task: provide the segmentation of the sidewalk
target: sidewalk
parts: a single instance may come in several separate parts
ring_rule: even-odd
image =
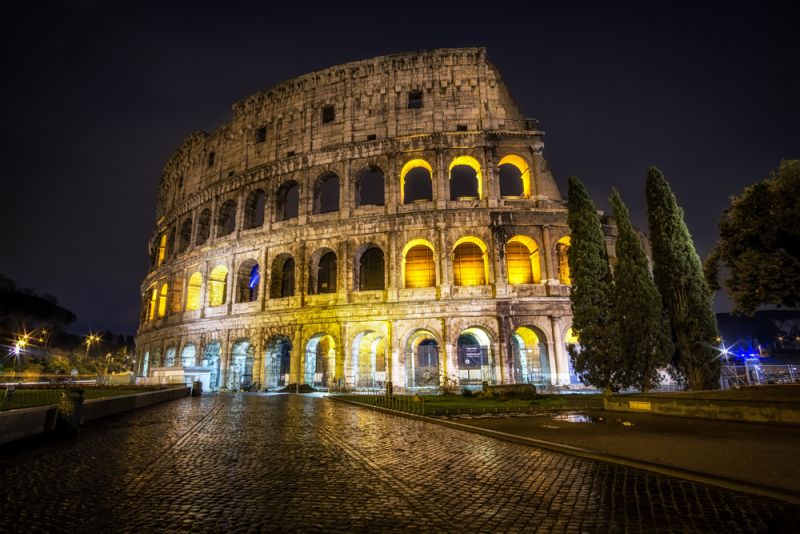
[[[734,480],[746,484],[753,484],[800,496],[800,427],[768,424],[729,422],[652,415],[586,410],[552,415],[545,414],[503,417],[452,417],[446,419],[466,425],[583,449],[598,454],[626,458],[716,477]]]

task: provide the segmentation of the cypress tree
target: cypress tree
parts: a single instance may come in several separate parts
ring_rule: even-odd
[[[683,214],[669,185],[660,170],[652,166],[647,173],[646,192],[649,228],[654,265],[653,274],[669,318],[673,342],[675,346],[672,361],[673,369],[688,382],[691,389],[713,389],[719,387],[719,359],[714,344],[718,335],[716,321],[712,308],[711,293],[704,277],[701,262],[695,250],[691,236],[683,218]]]
[[[570,177],[568,195],[568,222],[571,232],[571,243],[568,252],[568,261],[572,282],[572,290],[570,296],[573,318],[573,331],[580,341],[580,348],[570,346],[569,351],[575,371],[579,373],[583,382],[601,389],[606,395],[626,385],[626,374],[611,334],[613,326],[613,283],[600,220],[595,206],[581,182],[576,177]]]
[[[641,242],[629,220],[629,213],[618,192],[614,190],[610,198],[613,207],[618,233],[616,244],[617,262],[614,271],[614,308],[615,319],[614,335],[631,384],[646,392],[658,385],[660,381],[659,369],[665,368],[669,364],[673,349],[668,321],[663,312],[661,296],[649,271],[647,259]]]

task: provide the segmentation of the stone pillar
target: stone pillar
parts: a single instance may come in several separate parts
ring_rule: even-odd
[[[550,233],[550,225],[546,225],[542,227],[542,257],[545,269],[545,280],[548,285],[553,285],[558,284],[557,272],[554,268],[553,259],[553,250]]]
[[[224,339],[220,343],[220,356],[219,385],[220,389],[227,389],[228,385],[229,366],[231,349],[230,334],[230,330],[226,330]]]
[[[304,383],[305,349],[302,343],[302,332],[300,328],[297,328],[292,339],[292,348],[290,362],[290,381],[295,384],[300,384]]]
[[[555,359],[558,379],[557,385],[566,385],[570,383],[568,356],[561,334],[561,317],[551,316],[552,337],[554,341],[555,349]]]

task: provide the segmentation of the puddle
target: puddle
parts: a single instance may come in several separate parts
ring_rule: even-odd
[[[603,418],[599,417],[594,417],[578,412],[570,412],[566,413],[562,413],[551,415],[552,420],[574,423],[596,423],[598,422],[603,423],[607,421]]]

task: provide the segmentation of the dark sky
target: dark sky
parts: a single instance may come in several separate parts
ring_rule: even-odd
[[[797,37],[798,10],[785,4],[727,2],[700,6],[670,2],[627,6],[605,2],[487,3],[479,10],[464,2],[450,8],[431,2],[376,2],[361,8],[334,2],[317,7],[294,2],[246,4],[233,2],[155,4],[82,0],[7,4],[2,19],[2,181],[0,271],[21,284],[55,295],[79,316],[75,332],[108,328],[134,334],[138,321],[139,285],[147,269],[146,245],[155,219],[155,193],[162,166],[188,133],[200,128],[209,131],[231,118],[231,104],[274,83],[320,68],[382,54],[438,47],[485,45],[526,117],[538,117],[547,133],[545,154],[563,192],[568,175],[580,176],[603,210],[611,187],[619,188],[640,228],[645,226],[643,183],[647,166],[659,165],[673,185],[700,254],[705,257],[716,236],[716,223],[730,196],[767,175],[783,159],[800,157],[800,42]]]

